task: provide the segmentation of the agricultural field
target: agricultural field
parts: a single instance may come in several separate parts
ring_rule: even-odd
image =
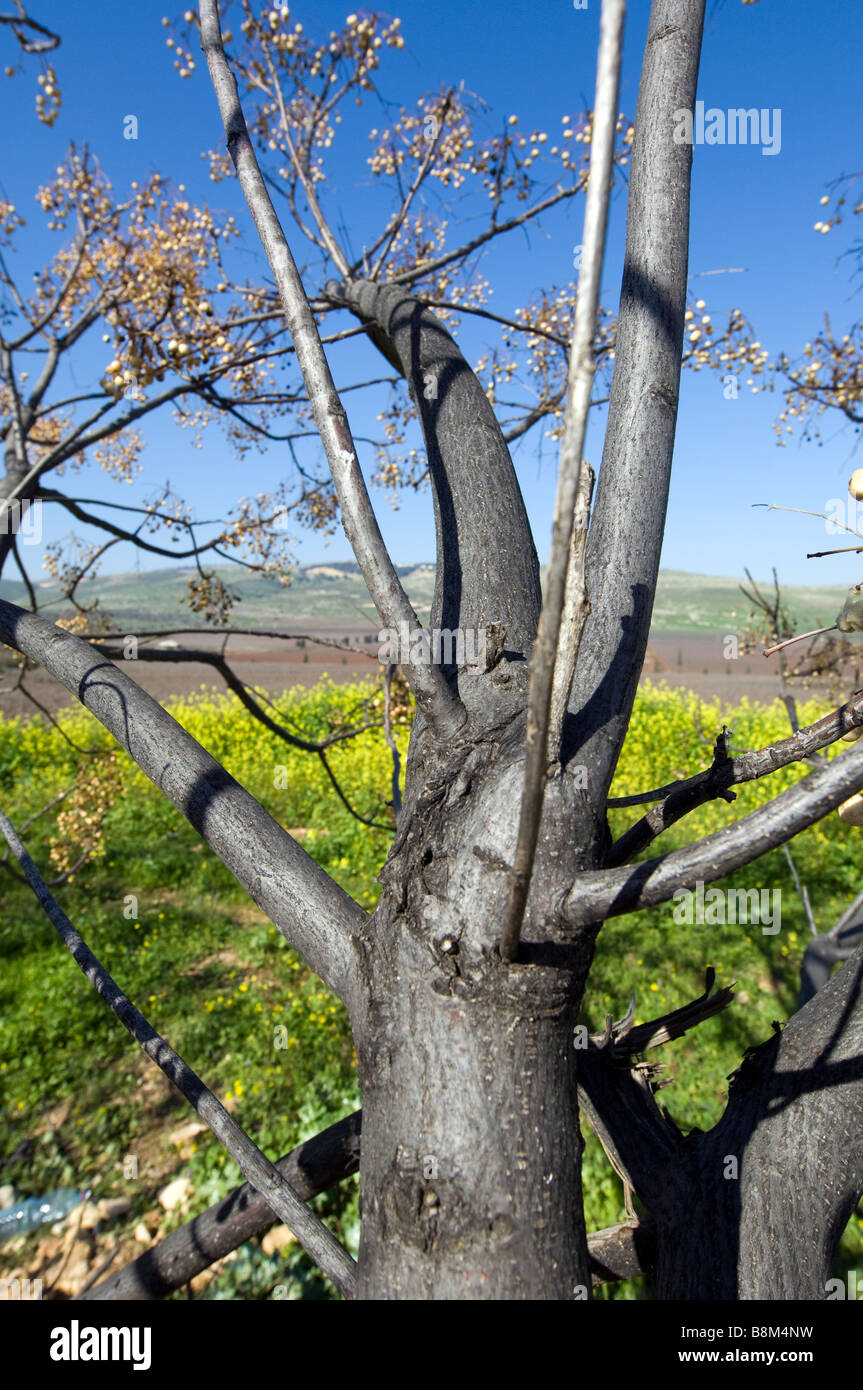
[[[86,711],[65,708],[55,728],[40,717],[0,716],[0,806],[22,833],[34,860],[48,878],[89,857],[56,891],[59,903],[112,975],[273,1159],[359,1106],[354,1054],[343,1006],[329,995],[189,826]],[[111,1271],[239,1185],[236,1168],[118,1024],[77,970],[28,888],[5,867],[0,878],[0,1091],[2,1184],[19,1197],[70,1186],[92,1189],[92,1200],[63,1224],[0,1244],[0,1277],[42,1277],[45,1297],[70,1297],[111,1257]],[[582,1018],[592,1032],[625,1013],[633,991],[638,1022],[666,1012],[701,994],[707,966],[736,991],[732,1006],[661,1052],[670,1084],[662,1098],[681,1129],[708,1128],[721,1115],[731,1073],[745,1048],[762,1041],[794,1011],[808,928],[785,855],[778,849],[719,886],[778,892],[782,920],[774,932],[757,925],[686,925],[674,920],[674,903],[610,922],[601,932]],[[392,836],[391,757],[379,728],[333,750],[333,766],[352,805],[376,825],[361,824],[337,798],[319,760],[289,747],[247,716],[234,696],[200,691],[169,701],[170,711],[358,901],[371,909],[379,892],[376,878]],[[787,714],[780,702],[723,704],[644,681],[611,794],[624,797],[706,766],[712,738],[727,723],[734,748],[758,747],[787,734]],[[338,1296],[283,1230],[247,1244],[175,1296],[259,1300],[280,1284],[296,1299]],[[832,815],[792,841],[792,854],[822,930],[830,926],[859,887],[859,832]],[[280,720],[305,737],[381,714],[381,684],[356,678],[271,694]],[[738,789],[737,802],[705,805],[663,837],[669,849],[718,828],[790,786],[806,769],[798,766]],[[588,1133],[584,1169],[588,1230],[625,1219],[622,1187],[594,1137]],[[354,1254],[358,1235],[356,1177],[313,1203]],[[854,1215],[842,1240],[840,1273],[863,1260],[863,1218]],[[646,1279],[605,1287],[601,1298],[649,1298]],[[611,811],[612,831],[619,834],[639,812]],[[398,723],[396,739],[404,758],[409,734],[409,711]],[[812,701],[800,709],[803,723],[825,712],[824,702]],[[177,1201],[167,1211],[159,1196],[179,1180]]]
[[[215,565],[214,570],[239,595],[231,625],[252,630],[230,638],[226,651],[239,679],[274,693],[300,685],[310,687],[325,679],[345,685],[377,672],[378,620],[354,562],[299,566],[285,590],[266,578]],[[661,570],[649,644],[641,680],[734,703],[743,698],[769,703],[777,693],[776,665],[754,650],[729,656],[729,639],[741,635],[749,619],[749,606],[736,579],[692,574]],[[223,642],[182,604],[191,570],[173,568],[100,576],[86,585],[86,594],[123,634],[170,632],[168,647],[218,650]],[[225,690],[220,679],[206,663],[150,663],[140,658],[133,669],[134,679],[161,703],[208,689]],[[782,592],[789,611],[803,630],[831,622],[847,592],[841,588],[790,586]],[[396,567],[421,621],[427,622],[433,595],[434,567],[422,563]],[[34,706],[15,685],[16,667],[11,652],[0,648],[0,714],[30,714]],[[27,673],[27,687],[48,710],[55,711],[68,703],[68,692],[40,667]],[[47,580],[38,585],[40,601],[54,620],[67,611],[55,581]],[[27,605],[24,585],[12,580],[1,580],[0,597]],[[285,633],[281,640],[257,634],[255,630]],[[159,638],[146,638],[140,645],[159,645]],[[177,630],[187,622],[194,631]]]

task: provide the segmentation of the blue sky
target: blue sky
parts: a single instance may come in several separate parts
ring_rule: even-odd
[[[780,109],[782,150],[771,158],[755,146],[696,146],[694,164],[690,274],[719,325],[732,305],[740,305],[766,349],[796,355],[830,315],[834,330],[846,333],[861,313],[851,260],[839,258],[858,229],[842,226],[825,238],[812,230],[830,181],[861,167],[858,106],[861,9],[845,0],[766,0],[746,8],[737,0],[710,0],[698,94],[707,106]],[[87,142],[118,190],[155,169],[185,185],[191,197],[238,213],[249,274],[264,273],[261,256],[234,184],[211,185],[199,153],[221,140],[217,109],[202,60],[192,80],[181,83],[173,71],[160,16],[180,13],[149,0],[144,5],[33,0],[33,14],[64,37],[55,59],[64,99],[61,117],[50,131],[34,120],[34,65],[13,79],[0,79],[5,126],[16,133],[4,146],[0,185],[29,222],[15,266],[31,274],[51,246],[32,198],[73,141]],[[799,430],[781,450],[772,431],[779,397],[747,393],[726,401],[718,375],[684,373],[663,567],[742,577],[745,564],[761,577],[775,564],[785,582],[851,584],[862,578],[856,556],[806,561],[806,552],[830,544],[818,519],[756,509],[759,502],[823,511],[862,462],[853,430],[827,417],[821,446],[803,441]],[[399,10],[406,47],[385,57],[378,77],[386,101],[412,105],[420,95],[459,80],[488,103],[489,133],[515,112],[521,128],[559,132],[561,118],[592,103],[599,2],[577,11],[569,0],[538,0],[534,3],[412,2]],[[217,427],[208,431],[203,451],[195,451],[167,417],[146,426],[145,470],[134,487],[119,488],[94,469],[81,475],[80,494],[134,502],[168,477],[202,517],[218,514],[246,494],[266,490],[291,472],[280,446],[237,463]],[[540,287],[570,278],[573,245],[581,240],[581,199],[542,224],[496,243],[480,267],[495,289],[489,308],[508,315]],[[374,99],[340,130],[324,204],[357,249],[379,227],[380,202],[365,165],[367,128],[384,122]],[[548,553],[557,458],[539,429],[514,454],[541,559]],[[407,497],[398,512],[378,492],[376,506],[394,560],[404,563],[434,558],[430,497]],[[649,4],[633,0],[629,7],[620,108],[634,116]],[[614,199],[602,302],[616,309],[625,229],[625,188]],[[320,0],[291,8],[311,36],[341,25],[351,6]],[[311,535],[296,547],[303,562],[351,558],[346,540]],[[459,340],[471,361],[498,340],[489,324],[465,319]],[[337,381],[346,381],[362,360],[379,372],[384,362],[343,349],[332,359]],[[348,399],[355,434],[371,434],[379,404],[360,405],[355,394]],[[600,458],[604,412],[594,410],[586,453],[595,463]],[[105,569],[132,569],[134,553],[117,547]],[[139,140],[123,140],[123,117],[138,116]],[[82,379],[104,366],[98,353],[78,364]],[[62,533],[47,511],[46,540]],[[306,254],[296,231],[288,231],[298,258]],[[12,59],[9,36],[2,34],[4,63]],[[711,275],[707,272],[739,267],[743,273]]]

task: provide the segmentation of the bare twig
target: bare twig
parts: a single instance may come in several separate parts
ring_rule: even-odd
[[[566,898],[564,912],[573,928],[668,901],[678,889],[692,888],[698,880],[706,884],[731,873],[826,816],[863,785],[863,748],[855,745],[758,809],[696,843],[661,857],[628,866],[580,873]]]
[[[839,935],[844,927],[850,922],[863,905],[863,890],[854,899],[851,904],[847,907],[828,934],[835,937]]]
[[[813,936],[820,935],[814,916],[807,888],[801,881],[791,852],[786,842],[782,848],[793,878],[798,896],[802,904]]]
[[[11,26],[23,52],[29,54],[40,54],[56,49],[61,43],[61,37],[28,15],[21,4],[17,0],[18,14],[0,14],[0,24]],[[24,33],[24,29],[30,29],[43,38],[33,38]]]
[[[612,846],[607,862],[608,867],[623,864],[646,847],[661,833],[696,808],[717,797],[733,801],[730,786],[756,779],[793,763],[811,758],[816,751],[835,742],[850,730],[863,725],[863,693],[858,693],[852,700],[784,740],[731,757],[727,756],[727,737],[725,729],[717,740],[713,763],[708,769],[659,789],[631,797],[611,799],[608,805],[621,806],[652,800],[662,802],[630,827]]]
[[[438,129],[423,160],[420,165],[399,209],[381,238],[365,253],[369,258],[377,249],[378,245],[383,242],[379,255],[367,278],[374,280],[379,279],[386,258],[400,229],[406,218],[412,202],[431,166],[443,136],[446,120],[452,104],[453,92],[450,88],[437,115]]]
[[[409,285],[415,280],[424,278],[443,267],[465,258],[473,251],[499,235],[522,225],[558,204],[564,199],[574,196],[583,190],[586,179],[580,174],[575,184],[568,189],[560,189],[539,203],[502,223],[493,223],[484,231],[478,234],[460,247],[418,264],[390,277],[388,281],[389,285]]]
[[[276,640],[309,642],[342,652],[360,655],[374,662],[378,661],[377,652],[368,652],[359,647],[306,633],[285,632],[258,628],[236,627],[203,627],[199,625],[193,628],[177,627],[137,631],[134,634],[138,640],[169,637],[188,634],[229,637],[236,636],[251,636]],[[115,630],[93,634],[93,639],[101,643],[126,641],[130,633]]]
[[[225,129],[228,148],[275,280],[339,500],[345,530],[383,624],[397,630],[400,621],[417,631],[420,625],[387,552],[369,498],[344,409],[335,388],[313,314],[289,246],[260,171],[239,100],[237,85],[225,58],[216,0],[202,0],[200,11],[202,43]],[[420,707],[438,734],[451,737],[464,723],[467,715],[457,695],[450,688],[440,666],[419,662],[407,666],[406,673]]]
[[[834,624],[805,632],[786,639],[767,648],[762,648],[762,654],[767,657],[796,643],[822,634],[831,631],[837,630],[837,624]]]
[[[502,958],[512,961],[516,959],[538,836],[549,755],[559,753],[548,741],[553,692],[558,727],[566,704],[588,603],[584,586],[584,558],[592,485],[591,470],[582,455],[595,368],[594,345],[612,174],[625,5],[624,0],[603,0],[596,86],[594,129],[584,225],[583,268],[578,287],[568,378],[568,394],[549,565],[537,636],[531,663],[527,713],[525,769],[518,834],[500,946]],[[561,629],[566,597],[573,602],[565,630]],[[561,669],[554,689],[558,661]]]

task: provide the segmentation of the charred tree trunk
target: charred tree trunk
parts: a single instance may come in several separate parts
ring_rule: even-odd
[[[863,1188],[863,953],[859,952],[774,1038],[748,1054],[732,1079],[728,1105],[721,1121],[707,1134],[690,1136],[682,1163],[671,1173],[661,1205],[656,1273],[659,1298],[761,1300],[824,1299],[839,1241]]]
[[[592,952],[593,929],[567,934],[560,903],[576,869],[600,862],[583,805],[566,777],[548,793],[541,860],[525,933],[524,965],[504,966],[497,949],[514,845],[524,753],[524,708],[528,659],[539,613],[538,565],[524,507],[506,445],[482,388],[440,322],[402,291],[363,283],[344,288],[345,301],[370,323],[411,384],[426,438],[440,537],[432,628],[493,631],[497,641],[486,671],[465,665],[449,673],[470,718],[459,740],[442,746],[420,718],[415,722],[397,838],[381,876],[385,892],[375,914],[369,1013],[356,1027],[364,1114],[360,1296],[394,1298],[570,1298],[591,1288],[580,1186],[580,1149],[573,1033]],[[431,376],[438,390],[428,398],[423,385]]]
[[[577,1059],[573,1036],[599,924],[568,932],[560,909],[569,884],[580,871],[600,867],[609,844],[604,799],[612,770],[606,749],[622,741],[649,625],[650,603],[640,601],[623,654],[613,619],[584,679],[611,693],[574,711],[569,732],[584,778],[565,771],[549,780],[518,965],[505,966],[497,951],[513,859],[523,765],[526,674],[539,611],[536,557],[510,457],[486,395],[444,327],[399,288],[357,282],[328,285],[328,295],[352,309],[409,384],[424,432],[437,521],[438,567],[432,625],[464,629],[497,622],[503,629],[502,650],[492,672],[451,672],[470,721],[457,743],[441,748],[420,722],[412,739],[398,837],[382,874],[385,893],[375,915],[370,1017],[359,1024],[358,1052],[363,1100],[361,1297],[571,1298],[588,1295],[590,1280],[581,1202]],[[652,19],[639,99],[630,198],[638,212],[650,203],[665,234],[652,242],[639,215],[631,222],[611,418],[627,425],[610,435],[609,482],[597,505],[604,524],[621,532],[606,548],[597,541],[592,573],[598,625],[606,623],[602,565],[612,570],[619,592],[629,598],[628,578],[653,599],[668,484],[651,492],[652,514],[639,552],[620,558],[633,517],[623,521],[609,500],[621,469],[635,472],[630,444],[651,446],[642,471],[670,471],[685,301],[690,148],[673,145],[673,110],[694,103],[702,18],[699,0],[658,0]],[[609,687],[609,674],[625,665],[630,677]]]

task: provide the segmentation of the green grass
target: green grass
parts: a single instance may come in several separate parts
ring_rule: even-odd
[[[77,741],[105,750],[86,763],[87,777],[96,769],[114,799],[104,818],[102,853],[56,892],[62,906],[119,984],[223,1100],[267,1155],[276,1157],[359,1105],[353,1047],[343,1007],[327,993],[180,815],[122,754],[111,764],[111,740],[85,711],[64,714],[63,727]],[[90,1186],[98,1197],[122,1194],[133,1201],[130,1225],[155,1208],[155,1194],[170,1176],[185,1172],[195,1189],[190,1211],[161,1219],[161,1233],[220,1198],[239,1181],[236,1168],[208,1133],[181,1159],[167,1135],[191,1115],[80,976],[27,887],[3,876],[0,921],[0,1102],[6,1159],[23,1139],[36,1139],[34,1152],[6,1164],[2,1176],[24,1195],[63,1185]],[[602,1026],[606,1012],[620,1018],[634,989],[639,1022],[684,1004],[702,991],[706,966],[714,966],[719,984],[737,982],[733,1005],[660,1053],[672,1082],[662,1100],[681,1129],[707,1128],[720,1117],[727,1095],[727,1078],[746,1048],[769,1037],[773,1020],[785,1022],[795,1008],[800,960],[808,931],[784,856],[777,850],[738,874],[728,884],[782,890],[782,930],[774,936],[753,927],[679,925],[669,905],[609,922],[600,935],[582,1016],[592,1031]],[[173,703],[172,713],[286,826],[299,834],[307,851],[365,906],[373,906],[389,833],[363,827],[336,799],[316,759],[294,752],[248,720],[234,698],[202,695]],[[649,686],[641,692],[613,791],[624,795],[704,766],[710,750],[698,733],[731,723],[734,744],[757,746],[784,735],[784,708],[742,705],[734,714]],[[75,779],[79,755],[41,721],[0,720],[0,787],[4,808],[17,825]],[[833,816],[793,841],[794,857],[823,927],[829,926],[857,887],[857,833]],[[206,1297],[330,1297],[334,1293],[301,1253],[279,1261],[252,1244],[207,1291]],[[389,781],[388,754],[380,734],[373,731],[334,754],[334,764],[356,806],[385,818]],[[279,698],[282,716],[307,737],[320,733],[332,720],[355,718],[369,688],[326,684]],[[800,768],[741,789],[735,808],[719,802],[701,809],[662,838],[664,850],[717,828],[797,780]],[[584,1167],[588,1230],[624,1219],[622,1188],[594,1137],[588,1135]],[[316,1207],[351,1249],[358,1240],[356,1179],[317,1199]],[[60,805],[25,832],[36,863],[48,866]],[[863,1221],[853,1218],[843,1239],[839,1272],[863,1268]],[[647,1280],[610,1286],[601,1297],[648,1297]],[[617,833],[635,817],[633,811],[613,811],[612,828]],[[64,1107],[54,1130],[45,1123],[45,1110]],[[138,1178],[128,1177],[130,1156],[138,1162]]]

